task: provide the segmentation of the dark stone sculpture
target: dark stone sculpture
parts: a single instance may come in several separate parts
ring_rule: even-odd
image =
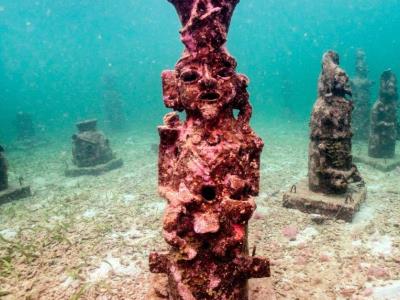
[[[122,159],[117,159],[110,146],[109,141],[102,132],[97,130],[97,120],[87,120],[76,124],[79,133],[72,135],[73,146],[72,148],[73,162],[76,167],[72,168],[68,168],[64,171],[66,176],[97,175],[121,167],[123,163]]]
[[[247,224],[256,207],[253,197],[259,192],[259,163],[263,142],[248,125],[252,110],[248,100],[247,86],[248,78],[235,72],[236,62],[224,47],[231,17],[238,0],[169,0],[176,8],[183,25],[181,32],[182,40],[186,47],[182,57],[173,71],[166,71],[162,73],[164,102],[167,107],[186,112],[186,120],[181,122],[176,112],[168,113],[164,118],[164,125],[159,127],[160,140],[159,153],[159,192],[168,202],[163,221],[163,236],[171,248],[168,254],[150,253],[150,271],[155,272],[168,275],[168,299],[231,299],[248,300],[247,280],[252,277],[260,278],[270,276],[268,259],[248,255],[247,242]],[[236,119],[233,113],[234,108],[240,111]]]
[[[8,176],[7,171],[8,173],[8,167],[6,159],[4,153],[4,149],[0,144],[0,191],[4,190],[8,188]]]
[[[395,154],[395,150],[397,133],[397,103],[398,99],[397,82],[396,76],[391,70],[387,70],[381,75],[380,86],[380,93],[379,98],[372,108],[371,115],[371,126],[369,142],[369,149],[368,153],[370,157],[377,158],[393,158]]]
[[[308,178],[297,183],[287,192],[283,193],[283,207],[294,208],[304,212],[340,219],[351,222],[355,214],[359,209],[361,204],[366,198],[367,191],[364,183],[353,161],[351,153],[352,148],[351,115],[353,107],[351,102],[345,98],[352,95],[348,77],[344,70],[339,67],[339,55],[333,51],[329,51],[323,55],[322,66],[322,71],[319,77],[318,88],[318,98],[314,106],[311,116],[310,127],[309,161],[308,172]]]
[[[351,127],[351,122],[352,102],[345,99],[346,95],[351,96],[351,90],[348,77],[344,70],[339,67],[339,57],[337,53],[330,51],[324,54],[322,64],[322,71],[319,78],[318,89],[318,98],[313,110],[310,123],[311,135],[311,139],[309,149],[309,189],[315,192],[334,193],[345,193],[350,182],[362,181],[356,167],[352,162],[351,147],[351,140],[352,136]]]
[[[373,82],[368,79],[368,68],[366,62],[366,58],[364,50],[358,50],[356,56],[356,76],[351,80],[351,84],[353,96],[352,97],[354,106],[354,110],[352,116],[352,129],[355,139],[367,140],[369,135],[370,119],[369,117],[370,113],[370,107],[371,89]]]
[[[31,140],[35,138],[35,129],[33,123],[31,114],[24,112],[18,112],[16,115],[15,123],[17,134],[17,139],[20,140]]]
[[[76,166],[81,167],[92,167],[97,165],[106,163],[113,159],[113,153],[110,147],[109,140],[105,137],[103,133],[97,130],[97,120],[88,120],[78,123],[77,122],[78,134],[72,135],[73,145],[72,151],[73,155],[73,162]]]
[[[4,149],[0,144],[0,204],[13,200],[22,198],[27,197],[31,195],[30,187],[28,185],[24,185],[22,179],[20,179],[19,186],[9,184],[8,171],[8,164],[4,153]]]
[[[111,129],[116,130],[120,130],[124,128],[126,123],[126,119],[123,107],[124,105],[123,100],[122,102],[121,94],[117,91],[116,87],[115,78],[111,75],[106,75],[103,80],[104,84],[104,88],[103,101],[106,120]]]

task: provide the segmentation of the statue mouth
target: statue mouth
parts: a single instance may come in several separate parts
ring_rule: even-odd
[[[203,101],[210,102],[216,102],[220,98],[220,94],[216,92],[204,92],[199,95],[199,99]]]

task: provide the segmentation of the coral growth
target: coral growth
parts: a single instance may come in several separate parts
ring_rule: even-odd
[[[337,53],[330,51],[324,54],[322,64],[322,71],[320,76],[318,86],[318,98],[314,106],[310,122],[311,138],[309,149],[309,189],[315,192],[336,193],[343,193],[347,190],[348,184],[354,181],[360,181],[361,179],[356,167],[352,162],[351,147],[351,140],[352,136],[351,127],[351,122],[352,102],[347,100],[345,96],[351,96],[351,90],[348,77],[344,70],[339,67],[339,57]]]
[[[177,112],[168,113],[164,118],[164,125],[159,127],[160,140],[159,155],[159,192],[168,202],[163,222],[164,239],[173,247],[168,254],[154,253],[150,254],[150,271],[157,273],[165,273],[169,277],[169,299],[247,299],[247,278],[269,276],[269,263],[267,259],[247,255],[247,224],[256,207],[253,197],[259,193],[259,161],[263,143],[250,127],[251,107],[247,90],[248,78],[235,72],[236,62],[224,47],[231,17],[238,0],[196,0],[186,1],[170,0],[176,8],[183,25],[181,33],[186,50],[174,69],[162,73],[164,102],[167,107],[186,112],[186,121],[180,121]],[[238,116],[234,116],[234,109],[238,110]]]

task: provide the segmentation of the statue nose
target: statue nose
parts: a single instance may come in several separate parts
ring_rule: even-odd
[[[216,87],[217,83],[216,79],[213,77],[211,72],[208,66],[204,66],[204,70],[203,68],[204,73],[200,81],[201,88],[205,90],[213,89]]]
[[[200,82],[200,84],[202,89],[214,89],[216,87],[217,83],[216,79],[212,78],[214,77],[207,76],[203,78],[202,78]]]

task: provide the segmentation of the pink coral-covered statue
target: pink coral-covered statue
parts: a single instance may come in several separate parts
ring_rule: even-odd
[[[159,157],[159,192],[168,202],[163,221],[163,236],[172,247],[168,254],[151,253],[150,258],[150,271],[168,275],[168,299],[247,299],[247,278],[270,276],[268,259],[248,255],[247,242],[247,224],[256,207],[253,197],[259,193],[259,163],[263,142],[250,128],[251,106],[248,101],[247,85],[248,79],[235,71],[236,62],[224,47],[231,17],[238,0],[169,0],[176,8],[183,25],[181,36],[186,48],[175,69],[162,73],[164,101],[166,106],[175,110],[186,112],[186,121],[181,122],[176,112],[168,113],[164,118],[164,125],[159,127],[160,140]],[[233,113],[234,109],[239,110],[236,118]]]

